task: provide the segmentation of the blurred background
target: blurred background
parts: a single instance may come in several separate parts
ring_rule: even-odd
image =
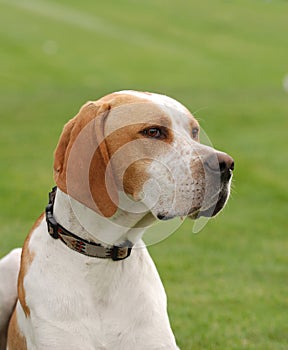
[[[149,248],[158,268],[167,292],[169,312],[172,326],[181,349],[249,349],[253,350],[288,349],[288,191],[287,187],[288,77],[288,0],[238,0],[173,1],[169,0],[112,0],[102,1],[82,0],[0,0],[0,122],[0,257],[16,246],[21,246],[31,226],[46,205],[48,192],[53,184],[52,170],[53,152],[64,123],[76,114],[82,104],[116,90],[129,89],[157,92],[171,96],[183,103],[194,113],[217,149],[224,150],[234,157],[236,164],[232,196],[224,212],[208,223],[200,233],[192,234],[191,221],[186,221],[171,237]]]

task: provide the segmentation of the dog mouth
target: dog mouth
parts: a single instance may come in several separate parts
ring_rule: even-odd
[[[182,215],[177,215],[166,212],[158,213],[157,215],[157,219],[162,221],[166,221],[172,219],[176,217],[188,217],[191,219],[195,220],[201,218],[199,217],[204,217],[211,218],[215,216],[224,208],[229,196],[229,191],[228,189],[224,189],[218,194],[217,199],[218,200],[208,206],[207,210],[205,207],[203,210],[203,206],[204,205],[191,208],[188,212]]]
[[[210,205],[207,209],[202,207],[198,208],[195,209],[197,210],[192,210],[188,215],[189,218],[195,220],[200,218],[201,217],[211,218],[217,215],[225,206],[227,202],[229,195],[229,189],[225,188],[218,195],[217,201]]]
[[[202,210],[202,209],[199,210],[196,218],[204,217],[208,217],[207,218],[216,216],[224,207],[227,201],[228,197],[228,193],[226,190],[224,193],[220,193],[218,199],[218,200],[215,204],[211,206],[207,209]]]

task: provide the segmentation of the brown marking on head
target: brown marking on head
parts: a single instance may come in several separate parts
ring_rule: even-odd
[[[122,147],[132,141],[144,137],[139,132],[145,128],[159,125],[162,127],[171,128],[171,122],[162,109],[148,99],[123,93],[113,93],[102,98],[98,101],[86,103],[77,115],[65,125],[55,152],[54,171],[55,182],[60,189],[85,205],[106,217],[110,217],[116,212],[118,200],[117,191],[119,187],[119,174],[119,162],[112,162],[112,169],[109,162],[111,157]],[[150,139],[150,148],[146,146],[146,152],[138,148],[130,149],[130,159],[128,151],[124,156],[126,160],[131,159],[131,153],[144,161],[140,165],[131,167],[125,176],[124,190],[133,195],[140,190],[143,184],[148,179],[145,175],[145,168],[148,162],[148,158],[152,159],[161,147],[151,147]],[[171,143],[173,138],[171,129],[165,142]],[[85,181],[89,181],[89,186],[85,186]],[[96,150],[91,156],[91,149]]]
[[[110,108],[116,108],[120,106],[125,105],[137,103],[143,103],[147,102],[147,99],[133,96],[124,92],[122,93],[112,93],[105,96],[96,101],[95,100],[95,104],[100,105],[107,103],[112,107]]]
[[[8,332],[8,346],[9,350],[27,350],[27,345],[26,340],[19,328],[17,317],[17,313],[16,308],[15,308],[11,318],[10,321]]]
[[[150,178],[146,171],[152,160],[167,151],[167,144],[173,143],[173,136],[172,123],[170,118],[160,107],[148,100],[139,98],[134,96],[129,96],[129,103],[118,104],[114,102],[113,105],[118,107],[112,109],[106,122],[105,127],[106,142],[112,165],[114,174],[118,188],[122,188],[127,193],[133,196],[135,200],[139,200],[138,193],[142,190],[144,183]],[[151,128],[158,128],[165,132],[165,138],[161,139],[155,139],[144,136],[143,131]],[[126,100],[120,95],[122,102]]]

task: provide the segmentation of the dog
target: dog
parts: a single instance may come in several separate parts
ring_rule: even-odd
[[[215,216],[225,205],[229,196],[234,160],[227,154],[199,143],[199,124],[189,111],[176,100],[163,95],[133,91],[120,91],[108,95],[94,102],[88,102],[80,110],[78,114],[65,125],[54,154],[54,177],[56,186],[50,193],[46,210],[35,223],[24,244],[20,261],[20,249],[12,252],[0,262],[0,306],[2,349],[17,350],[82,350],[109,349],[170,350],[178,349],[168,318],[166,295],[155,266],[142,240],[143,233],[157,220],[167,220],[177,217],[188,217],[194,219]]]

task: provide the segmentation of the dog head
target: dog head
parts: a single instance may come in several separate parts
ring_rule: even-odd
[[[54,175],[57,186],[72,197],[105,217],[113,217],[119,207],[119,193],[125,193],[133,202],[141,202],[158,219],[165,220],[178,216],[189,216],[194,219],[203,216],[214,216],[223,208],[229,196],[232,173],[234,166],[233,158],[224,153],[199,143],[199,124],[187,109],[178,102],[166,96],[132,91],[123,91],[108,95],[97,101],[85,104],[76,116],[65,125],[55,152]]]

